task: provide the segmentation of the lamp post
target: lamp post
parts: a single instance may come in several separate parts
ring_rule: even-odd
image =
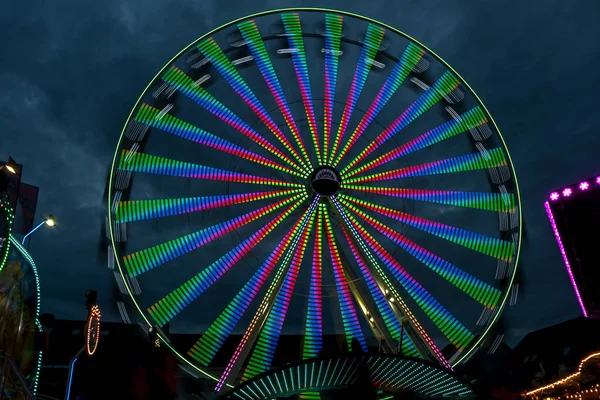
[[[12,174],[16,174],[16,170],[10,164],[0,165],[0,170],[5,169],[10,173]]]
[[[12,165],[7,163],[8,164],[4,164],[0,165],[0,197],[3,196],[8,189],[8,186],[9,180],[7,175],[14,174],[16,174],[16,170]]]
[[[25,245],[27,238],[37,230],[41,228],[42,226],[46,225],[50,227],[54,227],[56,224],[54,217],[50,214],[47,218],[25,235],[22,241],[22,245],[26,246]]]

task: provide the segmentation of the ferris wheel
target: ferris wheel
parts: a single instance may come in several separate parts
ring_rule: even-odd
[[[428,360],[450,369],[482,345],[509,297],[519,255],[521,210],[516,177],[506,145],[492,117],[475,93],[449,65],[421,43],[393,28],[363,17],[331,10],[299,9],[272,11],[240,19],[212,31],[185,48],[164,67],[143,92],[128,119],[117,146],[109,184],[109,227],[116,263],[139,314],[180,358],[217,381],[217,390],[257,377],[294,353],[298,361],[317,357],[334,336],[341,348],[359,347]],[[162,329],[168,324],[171,332],[197,332],[194,343],[174,343]],[[281,345],[284,335],[301,335],[294,345]]]

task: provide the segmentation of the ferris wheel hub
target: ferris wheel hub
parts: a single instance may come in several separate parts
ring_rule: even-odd
[[[322,196],[326,196],[328,197],[334,195],[341,188],[341,176],[335,168],[330,166],[320,166],[313,171],[310,178],[310,183],[314,192]]]

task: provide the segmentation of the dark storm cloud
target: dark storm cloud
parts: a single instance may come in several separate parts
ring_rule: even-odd
[[[83,291],[96,287],[101,293],[108,293],[108,273],[95,254],[103,213],[102,197],[107,170],[122,125],[137,97],[161,66],[183,47],[209,29],[246,14],[287,6],[310,6],[316,3],[289,0],[237,1],[198,0],[162,1],[108,1],[101,2],[56,0],[51,2],[12,2],[0,12],[0,42],[2,46],[0,68],[0,158],[10,155],[25,165],[25,180],[41,187],[38,216],[53,212],[61,225],[54,231],[37,232],[31,250],[41,269],[43,311],[65,318],[83,318]],[[521,185],[528,241],[522,260],[526,289],[518,308],[508,311],[514,336],[577,315],[574,298],[541,205],[548,190],[600,172],[595,151],[599,143],[595,96],[600,90],[597,67],[600,60],[597,45],[600,29],[596,23],[599,7],[596,0],[476,1],[459,0],[353,1],[319,1],[318,6],[344,9],[376,18],[401,29],[432,48],[458,70],[484,100],[503,131],[512,154]]]

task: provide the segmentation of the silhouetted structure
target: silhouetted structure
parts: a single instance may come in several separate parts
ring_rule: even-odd
[[[581,360],[593,352],[600,351],[600,320],[580,317],[575,319],[567,321],[529,333],[514,349],[512,360],[512,369],[518,385],[521,389],[528,389],[540,386],[545,382],[553,381],[575,372]]]

